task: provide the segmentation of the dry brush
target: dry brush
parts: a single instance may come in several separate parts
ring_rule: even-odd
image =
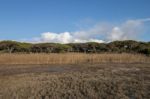
[[[39,53],[41,54],[0,54],[0,64],[73,64],[90,63],[106,63],[110,62],[115,63],[145,63],[150,62],[150,57],[144,56],[145,55],[135,54],[125,54],[127,53],[119,54],[106,54],[108,53],[102,54],[92,54],[74,53],[67,53],[57,54],[53,53],[49,54]]]

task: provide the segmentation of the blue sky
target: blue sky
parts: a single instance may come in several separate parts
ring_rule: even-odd
[[[55,40],[60,42],[62,41],[57,39],[64,37],[65,39],[65,35],[70,36],[72,37],[68,38],[70,37],[67,38],[70,39],[74,38],[74,35],[80,35],[81,32],[84,32],[83,35],[88,35],[88,36],[81,38],[75,36],[78,40],[84,39],[85,41],[91,39],[95,39],[95,37],[99,35],[99,38],[96,38],[96,39],[100,39],[104,40],[108,38],[110,38],[105,35],[105,33],[97,33],[96,35],[94,33],[88,32],[97,26],[100,28],[104,26],[105,25],[97,25],[100,24],[108,23],[110,25],[106,27],[112,26],[112,28],[106,32],[113,31],[113,27],[114,28],[118,31],[123,31],[124,29],[125,28],[120,25],[126,24],[129,20],[139,20],[148,19],[148,21],[147,22],[143,22],[141,27],[144,27],[142,32],[138,38],[139,40],[150,41],[150,29],[147,28],[150,26],[149,17],[150,19],[150,0],[0,0],[0,40],[23,40],[21,39],[32,41],[32,39],[38,40],[41,41],[46,38],[46,41],[55,41]],[[54,36],[55,39],[51,40],[51,36]],[[61,36],[56,34],[62,34]],[[118,27],[120,28],[116,28],[116,26]],[[127,37],[123,38],[127,39]],[[119,29],[121,28],[122,30]],[[107,31],[102,31],[105,32]],[[137,34],[132,34],[135,35]],[[131,39],[133,38],[128,38]]]

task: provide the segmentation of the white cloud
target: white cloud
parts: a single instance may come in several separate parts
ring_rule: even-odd
[[[47,42],[64,43],[74,43],[91,42],[96,42],[103,43],[105,40],[105,42],[119,40],[124,40],[133,39],[133,40],[137,39],[138,35],[143,32],[142,29],[142,28],[144,25],[144,23],[150,21],[150,18],[146,18],[144,19],[132,20],[128,20],[117,26],[111,24],[105,23],[97,24],[94,26],[88,29],[84,30],[77,31],[73,32],[68,32],[58,33],[48,32],[42,33],[40,37],[38,37],[32,38],[31,42]],[[100,37],[103,38],[103,39],[98,38]]]
[[[110,33],[107,38],[109,38],[107,39],[111,41],[118,40],[126,39],[126,37],[124,37],[124,34],[119,27],[114,27]]]
[[[109,41],[122,40],[130,40],[128,39],[132,40],[131,39],[133,40],[138,39],[139,34],[143,33],[143,31],[144,23],[150,21],[150,18],[146,18],[146,19],[130,20],[128,20],[120,25],[121,26],[117,26],[113,27],[110,33],[108,33],[107,38]]]
[[[42,33],[41,36],[41,41],[44,42],[51,42],[64,43],[68,43],[72,42],[73,39],[71,34],[69,32],[59,33],[60,34],[56,33],[46,32],[47,33]]]
[[[150,18],[147,18],[143,19],[139,19],[135,21],[146,22],[150,21]]]
[[[75,37],[82,39],[90,39],[91,38],[92,39],[96,37],[104,35],[111,30],[111,25],[107,23],[100,23],[102,24],[97,24],[94,26],[88,29],[74,32],[73,35]]]
[[[72,34],[68,32],[60,33],[44,32],[46,33],[42,33],[41,36],[42,37],[34,38],[33,38],[32,42],[50,42],[61,43],[65,44],[63,43],[77,43],[92,42],[96,42],[103,43],[104,41],[103,40],[95,39],[90,39],[92,38],[86,39],[81,39],[72,35]]]
[[[72,42],[77,43],[82,43],[91,42],[104,43],[105,41],[97,39],[90,39],[86,40],[78,39],[74,39],[74,41]]]

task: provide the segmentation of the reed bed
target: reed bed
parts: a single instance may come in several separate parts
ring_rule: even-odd
[[[150,61],[150,57],[144,56],[145,55],[133,54],[128,54],[124,53],[120,54],[93,54],[75,53],[63,53],[59,54],[53,53],[48,54],[40,53],[38,54],[0,54],[0,64],[72,64],[89,63],[106,63],[110,62],[115,63],[149,63]]]

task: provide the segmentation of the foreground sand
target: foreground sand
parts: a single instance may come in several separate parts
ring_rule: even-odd
[[[0,65],[0,99],[150,99],[149,95],[150,85],[150,64],[148,63],[134,63],[130,64],[124,63],[106,63],[104,64],[97,64],[63,65]]]

